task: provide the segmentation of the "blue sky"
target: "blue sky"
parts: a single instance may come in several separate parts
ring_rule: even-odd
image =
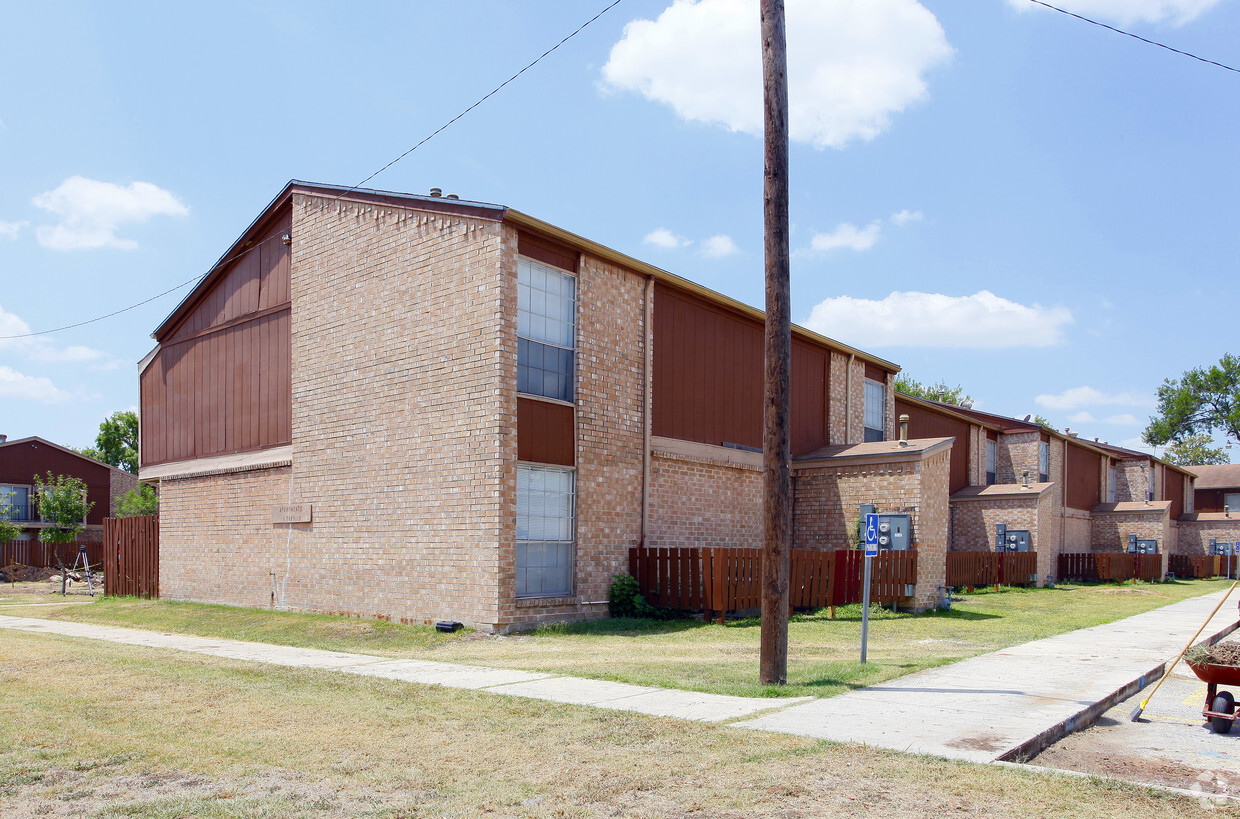
[[[981,409],[1018,416],[1038,412],[1089,437],[1132,445],[1152,410],[1157,385],[1228,351],[1236,294],[1239,74],[1198,62],[1018,0],[789,0],[794,321],[902,364],[915,379],[963,385]],[[47,2],[3,5],[0,52],[0,337],[72,324],[131,305],[202,274],[290,178],[354,185],[422,139],[607,5],[598,2],[218,2],[207,4]],[[757,306],[762,304],[761,140],[756,1],[624,0],[575,38],[430,142],[368,183],[370,187],[420,193],[435,185],[469,199],[508,205]],[[187,292],[182,289],[113,318],[51,335],[0,340],[0,433],[86,446],[108,413],[137,405],[136,363],[154,344],[148,335]],[[1237,66],[1240,0],[1062,0],[1058,5],[1190,52]]]

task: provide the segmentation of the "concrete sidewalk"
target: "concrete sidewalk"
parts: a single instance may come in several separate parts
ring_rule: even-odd
[[[1016,761],[1031,757],[1067,733],[1086,727],[1111,706],[1161,677],[1165,665],[1176,657],[1225,594],[1216,592],[1104,625],[1039,640],[915,674],[828,699],[818,700],[737,724],[742,727],[848,742],[977,762]],[[1237,628],[1235,599],[1226,602],[1197,639],[1216,641]]]
[[[741,721],[734,726],[877,746],[976,762],[1017,759],[1030,756],[1068,732],[1088,726],[1104,710],[1162,675],[1163,666],[1177,655],[1224,594],[1220,591],[1105,625],[1032,642],[827,699],[807,697],[780,699],[715,695],[537,673],[170,634],[106,626],[0,615],[0,628],[178,650],[242,660],[325,670],[707,722]],[[1237,627],[1235,606],[1229,601],[1211,621],[1199,639],[1219,639]]]

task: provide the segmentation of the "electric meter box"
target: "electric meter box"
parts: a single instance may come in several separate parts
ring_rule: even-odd
[[[1228,542],[1221,542],[1211,538],[1209,545],[1210,545],[1210,554],[1224,556],[1235,554],[1233,544]]]
[[[878,549],[907,550],[912,548],[912,527],[911,514],[885,514],[879,513],[878,518]]]
[[[1009,529],[1005,524],[996,524],[996,533],[995,551],[1006,551],[1027,552],[1032,550],[1032,536],[1030,530]]]
[[[1135,534],[1128,537],[1128,552],[1138,554],[1158,554],[1158,543],[1157,539],[1138,539]]]

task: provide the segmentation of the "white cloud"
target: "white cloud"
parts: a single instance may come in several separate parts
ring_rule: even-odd
[[[1056,410],[1065,410],[1088,406],[1111,405],[1146,406],[1152,403],[1148,396],[1128,392],[1118,393],[1105,393],[1089,386],[1082,386],[1068,389],[1058,394],[1040,394],[1035,397],[1035,402],[1041,406]]]
[[[27,335],[31,332],[29,325],[17,315],[7,311],[0,304],[0,351],[11,351],[38,363],[80,363],[91,364],[93,369],[115,369],[122,362],[108,357],[103,351],[80,345],[58,347],[46,336]]]
[[[29,223],[25,221],[8,222],[0,221],[0,239],[7,239],[12,240],[17,238],[21,230],[26,227]]]
[[[1091,423],[1096,421],[1096,419],[1092,414],[1087,411],[1081,411],[1069,416],[1067,420],[1074,423]]]
[[[721,258],[732,255],[739,252],[739,248],[729,236],[720,234],[710,237],[702,242],[702,254],[709,258]]]
[[[869,140],[888,129],[891,116],[928,97],[923,72],[949,59],[953,52],[936,17],[915,0],[788,0],[786,10],[790,139],[820,148],[839,148],[856,139]],[[647,98],[671,106],[682,119],[722,125],[731,131],[763,135],[761,50],[758,9],[748,0],[676,0],[655,20],[638,19],[627,24],[621,40],[614,45],[602,73],[608,87],[639,92]]]
[[[675,249],[687,246],[691,243],[690,239],[674,234],[668,229],[660,227],[650,232],[644,238],[642,242],[666,249]]]
[[[189,211],[173,194],[147,182],[134,182],[127,187],[75,176],[66,180],[56,189],[39,194],[32,201],[35,206],[60,217],[60,223],[52,226],[44,225],[37,229],[36,236],[42,246],[55,250],[70,250],[108,247],[129,250],[138,247],[135,241],[118,237],[115,232],[123,225],[143,222],[156,215],[184,216]]]
[[[886,346],[968,347],[989,349],[1050,346],[1061,342],[1064,326],[1073,322],[1071,311],[1061,306],[1045,308],[1037,304],[1027,306],[1002,298],[983,290],[969,296],[958,297],[924,292],[893,292],[883,300],[867,300],[844,296],[825,300],[814,307],[805,325],[810,329],[864,348]]]
[[[1139,436],[1121,441],[1118,445],[1125,448],[1150,453],[1155,453],[1157,448],[1145,443]]]
[[[1125,413],[1110,416],[1104,419],[1105,423],[1118,425],[1135,426],[1142,425],[1142,421],[1130,413]]]
[[[920,211],[910,211],[905,209],[891,215],[891,222],[897,226],[903,226],[911,222],[920,221],[924,218],[924,214]]]
[[[1056,0],[1054,5],[1074,13],[1123,25],[1138,23],[1169,23],[1176,26],[1189,23],[1218,4],[1222,0]],[[1009,5],[1022,12],[1038,9],[1050,11],[1026,0],[1009,0]]]
[[[846,248],[859,252],[865,251],[873,247],[881,235],[881,224],[876,221],[861,229],[850,223],[840,223],[832,232],[814,235],[811,240],[811,249],[816,252],[825,252],[840,248]]]
[[[44,377],[27,376],[7,366],[0,365],[0,398],[39,401],[51,403],[67,400],[71,397],[69,393],[59,389],[48,379]]]

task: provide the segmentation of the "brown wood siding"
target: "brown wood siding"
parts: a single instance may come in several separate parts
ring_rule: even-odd
[[[87,488],[87,501],[94,504],[87,516],[87,523],[91,525],[101,525],[104,518],[110,514],[111,471],[107,467],[84,458],[38,441],[29,441],[0,447],[0,483],[33,486],[36,474],[46,482],[48,471],[54,476],[65,475],[82,479]]]
[[[1067,479],[1066,503],[1068,507],[1088,510],[1101,503],[1101,463],[1099,455],[1069,443],[1066,447],[1067,468],[1068,472]]]
[[[522,461],[572,466],[575,462],[574,431],[574,407],[522,397],[517,398],[518,419],[518,458]]]
[[[1170,514],[1170,520],[1178,520],[1184,510],[1184,474],[1168,469],[1164,469],[1164,489],[1163,500],[1171,501]]]
[[[873,363],[866,362],[865,367],[865,378],[882,384],[886,384],[888,372]]]
[[[290,249],[280,238],[291,231],[291,210],[286,212],[260,235],[251,250],[233,262],[231,267],[208,292],[202,295],[194,307],[161,341],[167,344],[191,338],[207,330],[243,320],[252,314],[286,305],[290,299]]]
[[[759,322],[660,283],[655,286],[653,389],[653,434],[714,445],[728,443],[757,448],[762,446],[763,328]],[[829,350],[795,338],[792,346],[791,445],[793,457],[813,451],[828,444],[828,420]]]
[[[580,255],[577,251],[570,248],[532,234],[522,232],[518,234],[518,254],[570,272],[577,273]]]
[[[140,378],[142,417],[142,461],[148,465],[261,449],[291,442],[290,312],[287,307],[274,313],[261,313],[259,317],[163,346]]]
[[[922,406],[905,401],[898,393],[895,400],[895,409],[897,416],[906,413],[909,417],[909,438],[955,437],[950,456],[949,479],[949,492],[954,493],[969,485],[968,460],[971,425],[966,421],[946,416]]]
[[[1223,512],[1223,507],[1225,503],[1225,494],[1232,493],[1238,490],[1216,489],[1196,489],[1194,493],[1194,512]],[[1240,521],[1240,514],[1236,518]]]

